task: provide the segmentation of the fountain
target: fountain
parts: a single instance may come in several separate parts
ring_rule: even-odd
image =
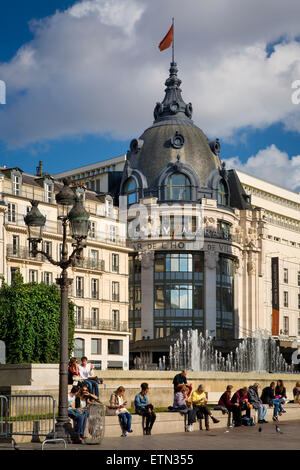
[[[188,330],[185,338],[181,329],[179,338],[170,349],[170,367],[175,370],[184,369],[190,369],[194,371],[255,372],[278,372],[293,373],[293,365],[288,365],[281,353],[275,339],[269,336],[266,331],[256,330],[251,337],[244,338],[236,349],[228,354],[226,358],[218,351],[214,348],[212,338],[208,336],[208,331],[204,335],[196,330]]]

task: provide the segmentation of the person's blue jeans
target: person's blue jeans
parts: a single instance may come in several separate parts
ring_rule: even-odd
[[[88,386],[89,393],[94,393],[99,399],[99,389],[98,384],[95,380],[85,379],[83,382],[83,384]]]
[[[267,413],[267,409],[266,405],[261,405],[260,407],[259,405],[258,414],[258,420],[265,420]]]
[[[126,412],[124,413],[120,413],[120,418],[122,422],[122,426],[125,432],[126,430],[127,432],[131,430],[131,425],[132,417],[130,413]]]
[[[272,404],[273,402],[274,408],[274,415],[273,415],[276,419],[278,415],[278,409],[281,413],[282,411],[282,405],[280,399],[273,399]]]
[[[75,423],[75,432],[82,436],[84,435],[85,428],[87,416],[87,415],[83,410],[82,415],[78,410],[70,408],[68,410],[68,415]]]

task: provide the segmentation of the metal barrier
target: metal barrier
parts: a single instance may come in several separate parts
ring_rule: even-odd
[[[18,447],[13,436],[32,436],[32,442],[40,442],[40,436],[47,438],[43,443],[42,450],[46,442],[64,442],[66,449],[66,443],[64,439],[60,438],[56,438],[55,429],[55,398],[51,395],[0,395],[0,438],[11,439],[16,450]]]

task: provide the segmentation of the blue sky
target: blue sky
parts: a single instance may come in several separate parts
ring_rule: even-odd
[[[170,57],[168,51],[158,53],[157,45],[169,27],[171,15],[175,15],[176,51],[184,99],[193,102],[195,123],[211,138],[220,137],[222,147],[221,158],[228,160],[227,164],[268,178],[273,172],[274,182],[299,191],[300,169],[300,107],[290,104],[291,82],[300,77],[300,27],[296,20],[300,13],[300,6],[295,0],[288,0],[286,7],[278,0],[253,1],[250,7],[245,0],[244,9],[236,8],[244,2],[213,0],[202,9],[200,18],[197,0],[190,0],[188,7],[184,9],[180,0],[166,0],[162,7],[159,0],[84,0],[77,2],[70,0],[12,0],[1,4],[0,27],[0,79],[5,80],[7,88],[7,105],[0,105],[0,165],[17,166],[28,172],[34,172],[39,160],[43,160],[45,170],[54,173],[126,153],[131,138],[139,136],[152,122],[154,105],[163,98],[164,81],[167,76]],[[209,20],[215,13],[214,28],[209,27]],[[31,20],[43,20],[39,24]]]

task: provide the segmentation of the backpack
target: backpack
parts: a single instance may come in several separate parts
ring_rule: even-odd
[[[255,426],[254,421],[253,423],[253,418],[245,416],[243,416],[242,419],[242,425],[247,426]]]

